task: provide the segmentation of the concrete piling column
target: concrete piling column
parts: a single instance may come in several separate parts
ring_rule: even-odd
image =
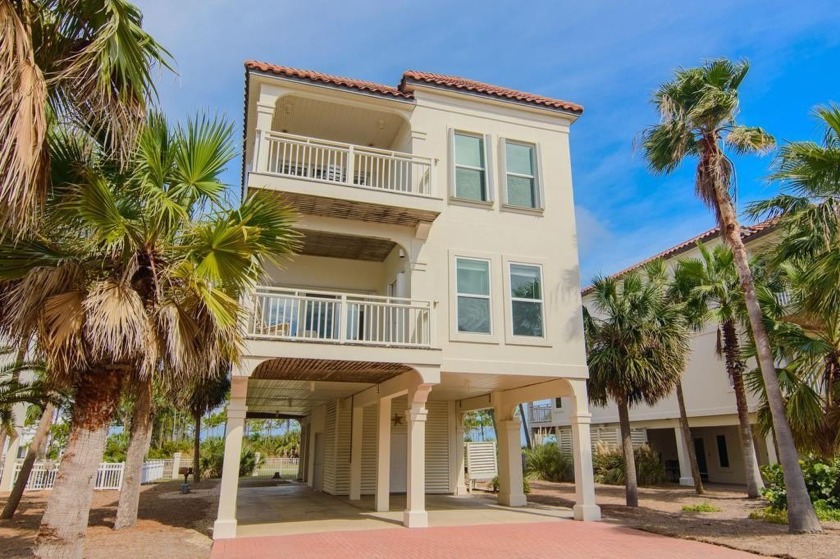
[[[379,403],[378,415],[377,478],[375,501],[375,510],[378,512],[385,512],[389,511],[390,505],[390,464],[391,398],[380,398]]]
[[[225,450],[217,518],[214,524],[213,537],[217,539],[235,538],[237,525],[236,508],[239,474],[239,467],[245,421],[247,408],[245,404],[247,391],[247,377],[233,377],[230,402],[227,411],[227,420],[225,436]]]
[[[686,444],[683,436],[681,427],[678,426],[674,428],[676,442],[678,459],[680,472],[679,484],[685,486],[693,486],[694,482],[691,469],[689,450]]]

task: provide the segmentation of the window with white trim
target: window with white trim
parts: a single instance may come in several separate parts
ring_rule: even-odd
[[[536,150],[534,145],[505,140],[506,203],[512,206],[531,208],[540,208],[537,174]]]
[[[542,266],[510,263],[510,288],[512,332],[514,336],[537,337],[544,337],[543,318],[544,314],[543,307],[542,272]]]
[[[490,274],[490,265],[489,260],[456,258],[457,332],[491,334]]]
[[[454,132],[454,159],[455,163],[454,180],[454,197],[462,199],[480,201],[489,201],[484,138],[481,136]]]

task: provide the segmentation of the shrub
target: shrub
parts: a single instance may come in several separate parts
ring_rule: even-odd
[[[500,488],[499,476],[495,476],[490,482],[492,490],[495,494],[499,492]],[[523,477],[523,493],[528,494],[531,492],[531,489],[528,477]]]
[[[220,477],[223,469],[224,457],[224,440],[217,437],[210,437],[201,442],[199,460],[203,478],[215,478]],[[256,452],[249,446],[243,446],[240,457],[239,476],[247,476],[253,474],[259,464],[256,458]]]
[[[108,435],[103,456],[103,461],[115,463],[125,462],[127,450],[129,442],[129,438],[127,433],[124,432],[120,433]]]
[[[557,482],[574,480],[573,469],[571,458],[568,454],[563,453],[555,443],[547,443],[525,450],[526,474],[535,479]]]
[[[682,512],[697,512],[701,513],[708,512],[721,512],[720,508],[715,506],[710,503],[701,503],[699,504],[682,506]]]
[[[625,481],[624,456],[621,448],[611,448],[599,443],[596,447],[593,457],[593,466],[596,482],[609,485],[623,485]],[[665,481],[665,469],[657,453],[646,444],[634,449],[638,485],[656,485]]]
[[[807,490],[812,501],[816,506],[818,502],[824,510],[831,510],[840,511],[840,458],[828,461],[811,456],[800,461]],[[778,463],[761,468],[765,482],[764,497],[773,509],[782,510],[787,509],[787,499],[782,468]]]
[[[777,524],[789,524],[788,511],[785,509],[777,509],[769,505],[768,507],[751,512],[748,518],[764,520],[770,523]],[[825,522],[840,522],[840,510],[836,509],[828,508],[824,501],[817,501],[814,504],[816,514],[819,520]]]

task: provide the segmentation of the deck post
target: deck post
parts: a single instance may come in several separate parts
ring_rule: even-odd
[[[496,423],[498,432],[499,458],[499,487],[498,503],[506,506],[515,507],[525,506],[527,501],[523,488],[521,429],[521,423],[517,417],[509,417],[501,420],[497,419]]]
[[[213,539],[224,539],[235,538],[237,526],[236,510],[239,474],[239,465],[242,445],[242,441],[247,408],[245,404],[247,392],[247,377],[241,377],[233,376],[230,401],[227,411],[227,421],[225,435],[225,450],[217,518],[214,524]]]
[[[409,402],[410,406],[406,413],[407,417],[407,482],[406,509],[404,513],[404,526],[411,528],[428,527],[428,514],[425,508],[425,446],[426,422],[428,414],[425,404],[430,385],[421,385],[409,394]]]
[[[391,416],[391,398],[380,398],[378,412],[377,479],[375,499],[375,508],[376,512],[385,512],[389,511],[390,505],[390,458]]]
[[[573,443],[573,456],[575,475],[576,503],[573,508],[575,520],[586,521],[600,520],[601,516],[600,508],[595,504],[594,478],[590,432],[591,416],[588,407],[588,399],[585,380],[568,380],[572,390],[572,399],[573,407],[571,419]]]
[[[681,427],[679,426],[674,428],[680,473],[679,484],[685,486],[694,486],[694,482],[691,469],[691,464],[689,458],[689,451],[683,436]]]

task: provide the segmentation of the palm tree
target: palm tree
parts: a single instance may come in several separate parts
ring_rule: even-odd
[[[229,367],[220,367],[214,377],[200,379],[186,386],[180,395],[181,402],[192,414],[194,421],[193,473],[194,483],[198,483],[201,479],[200,464],[201,419],[204,414],[216,408],[224,403],[228,396],[231,384],[229,373]]]
[[[626,504],[633,507],[638,506],[635,460],[631,437],[629,408],[643,402],[651,406],[671,392],[679,381],[684,370],[688,349],[688,328],[681,306],[673,301],[668,292],[665,267],[660,260],[645,267],[644,274],[634,270],[624,275],[622,279],[599,277],[593,281],[594,293],[591,308],[584,307],[587,354],[590,375],[588,386],[590,400],[596,405],[604,406],[610,399],[617,404],[625,464]]]
[[[716,350],[719,356],[723,356],[735,395],[741,435],[741,445],[744,462],[748,498],[759,498],[764,486],[757,461],[744,380],[746,362],[742,355],[738,329],[739,319],[742,315],[743,298],[739,280],[734,266],[732,252],[726,245],[719,245],[710,250],[701,243],[698,247],[701,258],[679,260],[675,274],[675,285],[685,298],[694,302],[688,307],[695,310],[697,317],[693,322],[702,328],[708,320],[718,324]]]
[[[808,495],[791,431],[784,412],[784,402],[776,375],[772,352],[757,298],[755,287],[731,194],[734,166],[726,150],[738,154],[764,153],[775,145],[774,139],[761,128],[739,125],[736,120],[739,104],[738,89],[749,69],[747,61],[733,62],[723,58],[706,62],[701,67],[678,70],[673,81],[662,84],[654,94],[653,101],[661,117],[660,123],[646,129],[642,134],[642,146],[650,169],[655,173],[670,174],[688,157],[697,157],[695,187],[697,195],[714,212],[726,244],[731,248],[741,285],[750,326],[757,349],[758,361],[765,385],[780,453],[789,505],[789,529],[792,533],[819,532],[821,528]]]
[[[110,149],[125,152],[135,131],[142,126],[147,103],[155,94],[152,76],[155,66],[170,68],[169,54],[142,29],[142,13],[126,0],[73,0],[62,2],[49,2],[30,0],[0,0],[0,118],[0,137],[4,139],[0,152],[0,231],[23,231],[39,218],[38,209],[47,198],[50,178],[50,154],[48,146],[49,121],[60,121],[103,137]]]
[[[297,240],[291,229],[293,214],[267,194],[249,196],[238,208],[228,209],[221,204],[225,185],[217,179],[234,154],[229,124],[201,116],[171,130],[162,116],[151,116],[139,137],[126,165],[116,163],[110,153],[89,135],[57,129],[51,135],[53,185],[43,218],[44,227],[13,241],[0,241],[0,280],[12,284],[0,306],[0,332],[18,340],[36,331],[39,350],[46,356],[51,383],[73,389],[72,424],[66,452],[41,524],[35,552],[37,557],[80,557],[96,469],[102,454],[108,428],[123,389],[134,380],[166,375],[169,382],[179,384],[238,359],[242,341],[243,311],[238,302],[245,289],[262,275],[264,260],[276,260],[292,251]]]

